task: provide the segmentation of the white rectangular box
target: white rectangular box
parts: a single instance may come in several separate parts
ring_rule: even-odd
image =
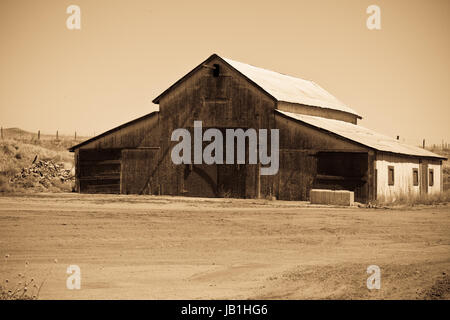
[[[349,206],[353,205],[354,201],[354,192],[346,190],[338,190],[316,189],[312,189],[310,192],[310,200],[311,204],[339,205],[345,206]]]

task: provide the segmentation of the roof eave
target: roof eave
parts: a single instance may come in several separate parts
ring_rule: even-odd
[[[359,142],[353,140],[340,135],[336,133],[326,129],[318,127],[303,121],[302,120],[291,117],[283,113],[278,110],[274,110],[278,113],[277,114],[285,118],[295,122],[298,122],[309,127],[326,133],[331,134],[336,137],[343,140],[348,141],[352,143],[363,147],[374,151],[378,151],[377,149]]]
[[[159,111],[154,111],[141,117],[137,118],[125,123],[106,131],[98,135],[84,141],[78,144],[67,149],[70,152],[74,152],[76,148],[77,149],[87,144],[107,135],[117,131],[130,125],[140,121],[151,117],[157,114],[158,112]]]
[[[351,139],[338,134],[332,131],[322,128],[316,126],[295,118],[289,116],[277,110],[277,114],[285,118],[302,124],[320,131],[325,132],[344,140],[369,149],[373,150],[377,152],[384,153],[399,155],[421,159],[425,158],[430,159],[449,160],[442,156],[435,154],[435,156],[429,155],[415,155],[411,154],[380,150],[371,146],[365,144]]]
[[[407,157],[420,159],[424,159],[443,160],[448,160],[448,159],[442,156],[436,154],[435,156],[427,155],[417,155],[402,153],[390,151],[379,150],[375,149],[376,151],[380,153],[384,153],[393,155],[397,155]]]
[[[330,110],[354,116],[358,119],[364,119],[358,114],[354,113],[337,109],[315,105],[310,104],[306,104],[295,102],[283,100],[277,100],[278,102],[282,102],[294,104],[303,105],[305,106],[318,108]]]

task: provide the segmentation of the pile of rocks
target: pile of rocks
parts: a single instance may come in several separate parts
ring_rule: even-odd
[[[72,170],[65,168],[64,163],[56,163],[52,161],[39,160],[34,162],[31,166],[22,169],[20,173],[16,174],[11,180],[11,183],[23,183],[27,181],[34,181],[47,188],[55,184],[55,180],[59,180],[61,183],[68,182],[74,180],[74,176]]]

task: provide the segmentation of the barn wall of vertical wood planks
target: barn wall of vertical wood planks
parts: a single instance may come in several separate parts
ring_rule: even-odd
[[[76,187],[79,192],[95,193],[150,194],[197,196],[203,197],[274,198],[285,200],[309,200],[310,189],[350,190],[354,192],[355,201],[368,202],[380,197],[391,198],[404,193],[413,195],[439,192],[442,188],[442,157],[422,149],[403,145],[399,142],[357,125],[357,120],[362,117],[313,82],[288,76],[223,58],[214,54],[207,59],[153,100],[159,106],[159,110],[115,128],[70,148],[74,153],[76,165]],[[171,150],[179,141],[170,141],[174,129],[184,128],[193,134],[194,121],[201,121],[203,129],[216,128],[223,132],[228,129],[279,129],[279,172],[270,176],[260,176],[261,164],[174,164],[171,159]],[[395,182],[389,180],[389,173]]]

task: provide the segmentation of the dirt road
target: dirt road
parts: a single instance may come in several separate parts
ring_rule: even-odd
[[[130,299],[218,299],[222,298],[321,299],[381,299],[449,298],[450,250],[450,206],[427,207],[407,209],[378,209],[313,207],[300,202],[137,196],[58,194],[41,194],[16,197],[0,197],[0,280],[19,281],[17,274],[22,273],[45,283],[40,294],[40,299]],[[381,289],[369,291],[366,286],[366,267],[377,264],[381,269]],[[69,265],[78,265],[81,269],[81,290],[66,289],[66,270]]]

